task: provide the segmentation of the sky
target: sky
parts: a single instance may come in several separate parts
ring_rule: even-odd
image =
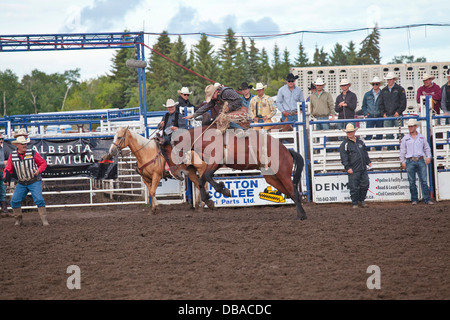
[[[372,28],[377,24],[381,28],[386,28],[420,24],[449,24],[450,1],[439,1],[436,5],[426,4],[422,1],[353,1],[303,1],[298,0],[256,1],[232,0],[217,2],[200,0],[178,1],[130,0],[38,0],[0,0],[0,36],[34,34],[81,33],[121,32],[127,30],[135,32],[160,33],[165,30],[169,33],[194,33],[225,34],[229,27],[239,36],[273,35],[301,31],[324,31]],[[81,80],[87,80],[111,73],[111,61],[115,50],[77,50],[68,52],[55,51],[45,52],[0,52],[0,71],[11,70],[20,78],[36,69],[48,73],[62,73],[67,70],[80,69]],[[450,62],[450,27],[427,26],[407,29],[380,30],[381,64],[389,63],[394,56],[409,55],[426,58],[428,62]],[[298,55],[298,45],[302,42],[311,61],[316,45],[329,54],[337,42],[346,47],[351,40],[357,48],[370,31],[364,30],[359,32],[326,34],[310,33],[298,33],[281,37],[255,38],[256,47],[265,48],[270,55],[275,44],[283,51],[289,49],[291,61]],[[182,36],[188,49],[199,41],[200,35]],[[147,34],[144,43],[152,48],[158,36]],[[220,38],[209,37],[217,51],[224,41]],[[145,56],[149,57],[150,51],[146,49]]]

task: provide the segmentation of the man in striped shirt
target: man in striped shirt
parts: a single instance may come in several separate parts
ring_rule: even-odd
[[[37,151],[28,148],[28,144],[31,140],[26,136],[20,135],[12,143],[16,145],[17,150],[12,152],[9,157],[4,171],[3,178],[5,184],[9,184],[13,175],[18,181],[11,199],[11,205],[15,219],[15,225],[22,225],[22,212],[21,203],[30,191],[34,202],[38,208],[39,215],[44,226],[48,226],[45,202],[42,193],[42,179],[41,175],[47,167],[47,163]]]
[[[252,98],[249,105],[249,114],[255,123],[270,123],[272,122],[271,118],[276,114],[276,109],[273,102],[272,98],[264,93],[264,91],[267,86],[257,82],[255,90],[257,91],[257,95]],[[270,129],[270,126],[265,126],[264,129]],[[255,127],[258,131],[262,127]]]

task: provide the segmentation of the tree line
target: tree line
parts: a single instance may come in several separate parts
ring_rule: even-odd
[[[308,57],[303,43],[299,43],[297,51],[293,57],[286,47],[283,51],[276,43],[270,58],[266,48],[258,49],[253,39],[237,38],[233,30],[229,28],[221,46],[216,50],[206,35],[202,35],[199,41],[189,49],[180,36],[173,42],[165,30],[157,39],[153,49],[195,72],[207,78],[238,89],[243,81],[250,83],[262,82],[268,85],[266,93],[272,96],[276,95],[291,67],[358,65],[380,64],[380,31],[376,26],[372,32],[360,42],[359,47],[352,41],[344,45],[337,42],[330,52],[325,52],[323,47],[316,46],[312,57]],[[80,82],[80,69],[70,70],[61,73],[47,74],[35,69],[28,75],[23,76],[21,80],[9,69],[0,72],[0,111],[3,116],[19,114],[114,108],[130,108],[139,106],[138,70],[126,67],[126,61],[135,57],[134,49],[125,48],[116,50],[113,56],[110,74]],[[211,83],[174,64],[155,53],[150,53],[146,70],[147,111],[165,110],[163,105],[168,98],[177,99],[177,90],[186,85],[193,93],[189,100],[196,106],[204,100],[204,87]],[[426,62],[424,57],[415,59],[414,56],[395,56],[390,63]]]

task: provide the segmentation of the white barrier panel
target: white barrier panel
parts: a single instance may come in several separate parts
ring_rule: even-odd
[[[219,179],[215,180],[218,182],[224,182],[225,187],[229,189],[232,195],[231,197],[227,197],[218,192],[209,184],[208,192],[214,202],[216,207],[250,206],[267,205],[294,204],[292,199],[288,198],[266,182],[263,177],[247,178]]]
[[[450,198],[450,172],[439,172],[438,175],[437,184],[437,188],[438,192],[436,195],[437,198],[438,196],[438,200],[449,200]]]
[[[400,173],[377,173],[375,174],[369,174],[369,178],[370,184],[366,199],[368,201],[380,201],[384,202],[393,201],[409,201],[410,199],[409,183],[406,172],[401,175]],[[337,175],[335,176],[315,176],[315,180],[313,196],[313,202],[318,203],[345,202],[351,202],[350,195],[348,188],[348,175]],[[419,198],[421,198],[420,186],[418,186]]]

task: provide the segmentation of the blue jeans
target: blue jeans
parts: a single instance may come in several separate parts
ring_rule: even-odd
[[[418,201],[418,192],[416,184],[416,172],[419,177],[419,179],[422,191],[423,201],[426,203],[430,201],[430,191],[427,182],[427,166],[425,163],[424,159],[417,161],[413,161],[407,158],[406,163],[406,169],[408,177],[411,197],[411,201]]]
[[[364,202],[369,188],[370,183],[368,174],[367,169],[363,171],[358,171],[348,175],[349,182],[348,183],[348,189],[350,190],[350,194],[351,200],[353,205],[358,205],[358,202]]]
[[[3,175],[2,177],[3,172],[0,172],[1,176],[0,177],[0,203],[4,201],[5,201],[6,197],[6,185],[4,185],[3,180]]]
[[[316,124],[316,130],[329,130],[330,128],[330,123],[320,123]],[[329,119],[328,115],[327,117],[318,117],[315,119],[320,120],[329,120]]]
[[[393,120],[385,120],[383,121],[384,127],[399,127],[399,124],[397,120],[395,119]],[[387,134],[389,135],[386,135],[386,139],[394,139],[394,135],[391,134]],[[388,150],[395,150],[395,148],[394,146],[390,146],[389,145]],[[400,126],[403,126],[403,121],[401,121]]]
[[[27,196],[28,192],[30,192],[32,196],[34,202],[37,207],[45,207],[45,202],[43,198],[42,191],[42,181],[40,180],[28,185],[23,185],[19,183],[17,184],[11,199],[11,206],[14,210],[14,208],[20,208],[22,200]]]
[[[382,120],[377,120],[373,121],[367,121],[366,124],[366,128],[382,128],[384,125],[384,121]],[[381,140],[382,139],[382,135],[376,135],[375,139],[377,140]],[[367,135],[365,138],[365,140],[370,140],[372,139],[372,135]],[[369,117],[370,119],[374,119],[375,118]]]
[[[283,115],[282,114],[281,121],[284,122],[289,122],[293,121],[297,122],[298,121],[298,117],[295,113],[295,115],[291,115],[287,117],[286,117]]]

